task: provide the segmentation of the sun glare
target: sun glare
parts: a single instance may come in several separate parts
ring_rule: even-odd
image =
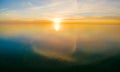
[[[60,28],[60,24],[55,24],[54,27],[57,32]]]
[[[54,19],[53,20],[54,24],[54,28],[56,31],[60,30],[60,25],[61,19],[60,18],[56,18]]]

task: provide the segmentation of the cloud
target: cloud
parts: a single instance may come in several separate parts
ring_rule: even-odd
[[[31,6],[32,6],[34,5],[30,2],[26,3]]]
[[[29,7],[24,9],[14,10],[9,11],[5,11],[3,14],[4,17],[2,18],[7,18],[8,16],[4,15],[6,14],[4,13],[9,14],[9,19],[11,16],[11,18],[14,17],[19,19],[23,18],[24,19],[39,19],[58,17],[67,17],[82,16],[92,16],[96,15],[100,16],[99,15],[103,16],[107,14],[108,15],[113,15],[113,14],[117,16],[118,15],[120,14],[119,11],[120,13],[120,7],[118,3],[118,1],[111,1],[113,2],[106,0],[100,0],[99,2],[95,0],[53,0],[49,3],[48,3],[41,5],[35,5],[31,2],[27,2],[24,4],[31,6]]]
[[[59,16],[63,16],[68,15],[72,13],[76,13],[74,12],[78,9],[76,9],[77,7],[75,3],[75,1],[71,0],[67,1],[69,0],[63,1],[64,0],[60,1],[59,1],[51,3],[47,5],[41,5],[43,6],[39,5],[41,6],[36,6],[24,9],[18,10],[15,11],[17,12],[11,11],[6,12],[12,15],[11,16],[14,14],[15,15],[19,17],[19,16],[23,16],[24,19],[24,17],[29,18],[38,18],[42,17],[40,18],[45,17],[50,17]],[[31,3],[27,3],[27,4],[32,5]]]

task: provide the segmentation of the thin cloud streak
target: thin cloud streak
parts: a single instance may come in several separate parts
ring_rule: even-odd
[[[27,2],[26,4],[30,6],[30,7],[23,9],[13,10],[9,10],[4,12],[0,14],[1,15],[0,19],[9,19],[15,17],[13,18],[20,19],[39,19],[59,17],[68,17],[83,16],[95,16],[93,15],[97,16],[98,15],[105,16],[106,14],[112,16],[110,15],[119,16],[120,14],[120,8],[117,3],[118,2],[108,2],[113,5],[115,6],[111,7],[110,5],[107,5],[108,0],[103,0],[98,2],[100,3],[96,3],[95,4],[96,0],[90,0],[92,1],[84,0],[86,1],[80,0],[57,0],[57,1],[49,3],[49,4],[40,5],[34,6],[35,5],[31,2]]]

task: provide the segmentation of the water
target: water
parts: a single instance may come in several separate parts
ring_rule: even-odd
[[[84,71],[87,67],[88,71],[90,70],[97,70],[97,69],[106,67],[107,69],[112,68],[117,68],[119,64],[120,58],[119,59],[120,47],[120,25],[114,24],[61,24],[60,27],[59,31],[55,30],[53,25],[47,24],[0,24],[0,67],[6,68],[9,69],[13,69],[19,70],[17,69],[29,70],[29,68],[40,71],[41,70],[47,69],[48,71],[51,70],[56,71],[60,69],[64,71],[67,70],[73,71],[75,70],[80,71]]]

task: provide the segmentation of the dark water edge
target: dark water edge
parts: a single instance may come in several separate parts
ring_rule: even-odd
[[[89,71],[93,72],[97,72],[106,71],[111,72],[111,71],[115,72],[119,72],[120,60],[120,54],[117,54],[117,55],[103,60],[88,64],[84,65],[74,64],[68,62],[60,61],[54,59],[50,59],[36,54],[33,52],[28,44],[24,44],[24,43],[17,41],[12,40],[14,39],[8,39],[0,38],[0,72],[19,72],[23,71],[28,72],[34,72],[32,71],[39,72],[91,72]]]

